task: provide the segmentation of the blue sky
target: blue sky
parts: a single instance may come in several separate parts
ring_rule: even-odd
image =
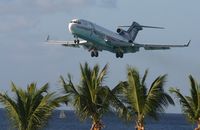
[[[66,76],[70,72],[73,76],[73,82],[79,82],[79,64],[87,61],[90,65],[99,64],[102,68],[107,62],[109,65],[109,70],[108,77],[104,83],[112,87],[122,80],[126,80],[126,68],[128,64],[135,67],[143,74],[145,69],[149,69],[149,75],[147,81],[148,86],[159,75],[164,74],[168,74],[168,78],[165,87],[167,91],[172,86],[179,88],[185,94],[189,94],[189,88],[188,75],[191,74],[198,80],[200,79],[200,62],[198,59],[200,44],[200,40],[199,36],[200,32],[200,7],[199,9],[200,1],[195,0],[191,1],[185,0],[153,0],[149,1],[141,0],[55,0],[1,0],[0,3],[0,91],[10,91],[10,81],[14,82],[18,85],[25,88],[26,85],[31,82],[37,82],[39,86],[50,81],[51,90],[59,91],[60,88],[58,80],[60,75]],[[99,58],[91,58],[89,53],[82,48],[80,49],[67,48],[60,46],[48,45],[44,44],[45,37],[49,34],[55,39],[64,40],[73,40],[73,35],[72,37],[67,28],[69,21],[74,18],[80,18],[92,21],[111,30],[116,31],[117,25],[130,25],[134,20],[143,25],[163,26],[167,29],[161,30],[145,29],[139,33],[136,42],[146,43],[181,44],[186,42],[191,39],[191,46],[187,48],[176,48],[165,51],[144,51],[142,48],[140,52],[132,54],[125,54],[123,59],[116,59],[114,54],[107,52],[100,52]],[[166,109],[167,112],[181,112],[179,105]]]

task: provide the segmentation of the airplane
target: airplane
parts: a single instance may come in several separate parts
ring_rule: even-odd
[[[140,48],[144,48],[146,50],[164,50],[169,49],[173,47],[188,47],[190,43],[190,39],[187,44],[181,45],[167,45],[147,44],[140,44],[136,42],[135,41],[137,35],[139,31],[143,30],[143,28],[145,28],[164,29],[163,27],[145,26],[138,23],[134,21],[133,22],[131,26],[119,26],[116,31],[116,33],[98,25],[89,21],[82,19],[75,19],[71,20],[68,26],[69,30],[75,38],[74,41],[61,41],[51,40],[49,36],[47,38],[46,42],[49,44],[59,44],[68,47],[73,47],[78,48],[81,46],[91,52],[91,57],[98,57],[99,53],[97,52],[105,50],[116,54],[116,58],[123,58],[124,53],[133,53],[138,52]],[[128,29],[124,30],[125,27],[128,27]],[[78,40],[80,39],[78,38],[82,39],[84,40]]]

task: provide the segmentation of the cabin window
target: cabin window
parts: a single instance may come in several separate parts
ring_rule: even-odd
[[[82,24],[81,23],[81,22],[77,20],[72,21],[70,23]]]

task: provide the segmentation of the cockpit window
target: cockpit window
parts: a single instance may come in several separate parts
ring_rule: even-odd
[[[69,23],[72,23],[81,24],[81,22],[77,20],[73,20]]]

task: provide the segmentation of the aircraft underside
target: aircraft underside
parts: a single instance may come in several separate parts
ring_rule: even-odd
[[[89,35],[85,33],[82,32],[78,34],[74,34],[74,39],[75,37],[74,43],[79,44],[79,38],[86,40],[88,40],[86,41],[92,44],[88,46],[86,45],[83,47],[86,49],[91,53],[91,57],[98,57],[99,55],[99,51],[104,51],[102,50],[108,51],[116,54],[116,58],[123,58],[123,55],[126,53],[134,53],[140,50],[138,49],[140,48],[128,45],[125,41],[122,47],[119,43],[118,45],[116,40],[115,42],[112,41],[107,41],[102,37],[107,37],[102,35],[97,35],[97,31],[95,34],[91,33],[91,35]]]
[[[113,44],[109,44],[104,41],[105,40],[100,39],[96,39],[92,38],[92,39],[87,38],[88,42],[92,43],[92,46],[84,46],[84,48],[88,50],[91,54],[91,57],[98,57],[99,55],[99,51],[103,51],[104,50],[110,52],[115,53],[117,59],[118,58],[123,58],[123,55],[126,53],[134,53],[140,50],[139,49],[139,48],[131,46],[114,46]],[[79,40],[77,36],[73,36],[77,39],[74,40],[74,43],[78,44]],[[83,36],[78,36],[82,39],[87,39]]]

